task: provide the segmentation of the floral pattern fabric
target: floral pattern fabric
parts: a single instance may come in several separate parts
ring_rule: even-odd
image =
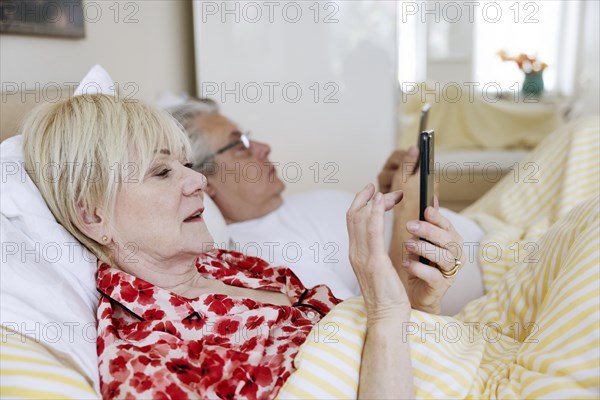
[[[213,250],[200,256],[196,262],[197,271],[205,278],[216,279],[233,286],[280,292],[288,296],[293,306],[281,306],[220,294],[208,294],[189,299],[160,288],[101,262],[99,263],[97,283],[101,298],[98,311],[98,335],[97,344],[102,395],[104,399],[121,398],[182,399],[191,398],[240,398],[259,399],[274,398],[281,387],[294,370],[294,359],[301,345],[306,341],[313,326],[339,302],[326,286],[317,286],[307,290],[289,268],[273,266],[258,258],[221,250]]]

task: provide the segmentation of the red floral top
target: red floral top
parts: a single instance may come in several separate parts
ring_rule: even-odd
[[[294,359],[314,324],[340,302],[326,286],[317,286],[307,290],[289,268],[271,266],[259,258],[246,256],[240,253],[214,250],[200,256],[196,263],[198,271],[205,278],[216,279],[233,286],[274,291],[288,295],[293,306],[279,306],[263,303],[247,298],[236,298],[221,294],[206,294],[192,300],[167,291],[103,263],[99,263],[97,283],[101,296],[98,312],[98,333],[97,346],[103,399],[123,398],[181,399],[192,398],[274,398],[281,387],[294,370]]]

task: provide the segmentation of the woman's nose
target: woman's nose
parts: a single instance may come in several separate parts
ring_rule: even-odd
[[[270,153],[271,149],[269,145],[265,143],[255,141],[251,141],[251,145],[250,149],[259,161],[266,161]]]
[[[185,167],[184,175],[185,173],[184,187],[183,189],[184,195],[190,196],[195,195],[202,191],[206,189],[207,183],[207,178],[202,174],[190,168]]]

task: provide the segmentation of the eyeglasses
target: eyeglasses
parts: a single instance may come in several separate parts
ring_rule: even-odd
[[[240,138],[230,143],[219,149],[215,152],[206,156],[196,167],[198,169],[202,169],[202,167],[217,156],[241,144],[245,150],[250,150],[250,141],[249,137],[251,132],[240,133]]]

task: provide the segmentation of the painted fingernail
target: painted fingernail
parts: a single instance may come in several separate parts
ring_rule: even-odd
[[[407,223],[407,227],[410,232],[415,231],[419,229],[419,223],[414,221],[412,222]]]
[[[412,241],[407,241],[405,245],[406,245],[407,249],[415,250],[416,248],[416,242]]]

